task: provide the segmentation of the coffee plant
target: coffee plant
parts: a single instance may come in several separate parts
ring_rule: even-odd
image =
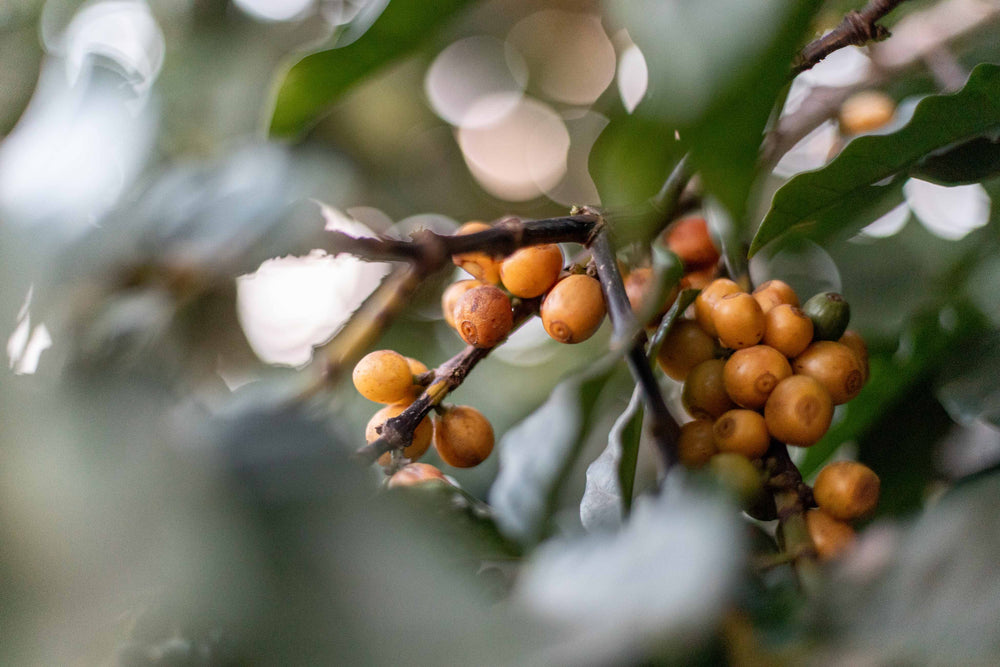
[[[1000,212],[1000,5],[986,0],[691,1],[266,0],[27,2],[0,10],[0,285],[9,366],[0,385],[0,664],[155,665],[336,664],[572,665],[755,664],[992,665],[1000,661],[1000,532],[991,525],[1000,507]]]

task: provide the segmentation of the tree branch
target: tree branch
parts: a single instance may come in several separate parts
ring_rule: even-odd
[[[801,474],[791,459],[785,444],[772,440],[771,445],[764,459],[764,466],[767,473],[767,489],[773,496],[777,512],[782,551],[790,556],[793,560],[801,586],[808,591],[815,590],[819,575],[816,563],[816,552],[805,521],[805,512],[815,505],[810,488],[803,482]]]
[[[862,10],[848,12],[840,24],[833,30],[806,45],[800,53],[793,68],[793,76],[813,67],[831,53],[847,46],[860,46],[869,42],[880,41],[889,37],[891,33],[877,22],[906,0],[870,0]]]

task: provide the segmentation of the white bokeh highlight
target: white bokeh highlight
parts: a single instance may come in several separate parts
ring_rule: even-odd
[[[974,230],[986,225],[989,220],[991,203],[989,196],[984,188],[978,184],[951,186],[942,186],[925,181],[911,178],[904,184],[903,189],[906,202],[914,214],[929,231],[943,239],[952,240],[961,239]]]

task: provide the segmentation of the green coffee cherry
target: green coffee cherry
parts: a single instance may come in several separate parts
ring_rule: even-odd
[[[763,484],[760,473],[750,460],[740,454],[725,452],[714,455],[708,463],[709,471],[720,483],[723,487],[729,491],[741,506],[746,507],[755,505],[763,494]]]
[[[841,337],[847,328],[850,318],[850,306],[843,296],[834,292],[823,292],[813,296],[801,308],[812,321],[814,326],[814,340],[827,340],[836,341]]]

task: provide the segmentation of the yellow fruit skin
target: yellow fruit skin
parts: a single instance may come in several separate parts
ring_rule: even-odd
[[[600,326],[606,313],[606,308],[600,283],[595,279],[583,274],[577,274],[562,278],[549,292],[541,304],[540,315],[546,332],[554,339],[563,343],[574,344],[589,339]]]
[[[470,252],[454,255],[452,259],[455,264],[477,279],[494,285],[500,282],[500,269],[501,261],[483,252]],[[454,234],[459,235],[465,235],[488,230],[491,226],[484,222],[474,221],[463,224]]]
[[[662,370],[674,380],[683,381],[694,366],[715,356],[717,347],[713,338],[703,331],[699,325],[693,320],[678,320],[665,337],[657,355],[657,360]]]
[[[859,134],[873,131],[885,126],[892,120],[895,112],[895,103],[892,98],[880,91],[869,90],[856,93],[847,99],[841,107],[839,115],[840,126],[843,133],[848,135]]]
[[[432,465],[425,463],[416,462],[408,464],[399,470],[390,477],[387,485],[390,489],[417,485],[428,482],[437,481],[444,483],[448,483],[447,479],[439,469]]]
[[[787,357],[795,357],[806,349],[812,341],[813,335],[813,324],[811,319],[798,307],[787,304],[778,304],[765,315],[766,325],[762,343],[774,348]]]
[[[457,406],[450,409],[435,422],[433,438],[436,449],[442,460],[453,467],[466,468],[478,465],[487,458],[493,450],[495,438],[493,428],[484,415],[471,406]]]
[[[726,295],[744,291],[734,281],[724,278],[718,278],[709,283],[699,294],[695,301],[694,307],[696,320],[703,330],[713,337],[717,335],[713,320],[713,310],[716,303]]]
[[[432,427],[431,420],[425,416],[417,426],[414,431],[411,444],[403,449],[403,456],[412,461],[419,459],[429,448],[432,436]],[[410,405],[405,403],[398,403],[383,407],[370,419],[366,427],[365,437],[368,443],[373,442],[380,437],[380,433],[375,429],[390,419],[398,416]],[[377,460],[382,465],[389,465],[392,456],[387,452]]]
[[[713,429],[716,444],[720,452],[729,452],[743,455],[750,460],[762,457],[768,450],[770,443],[770,435],[767,430],[764,418],[757,412],[745,409],[734,409],[724,413],[714,422]]]
[[[813,378],[803,375],[792,375],[779,382],[771,393],[764,407],[764,416],[768,430],[775,439],[790,445],[808,447],[819,441],[826,432],[831,422],[833,413],[833,403],[828,393],[822,385]]]
[[[846,403],[855,397],[861,390],[864,384],[864,369],[856,354],[846,346],[832,341],[815,341],[793,360],[792,366],[795,373],[810,376],[820,382],[829,393],[835,405]]]
[[[455,322],[455,312],[458,302],[465,293],[473,288],[488,284],[483,281],[472,279],[458,281],[449,285],[442,294],[442,313],[447,324],[454,329],[458,329]]]
[[[678,442],[678,456],[681,463],[685,466],[692,469],[700,468],[707,464],[718,451],[716,447],[712,430],[712,421],[705,419],[697,419],[681,426]]]
[[[712,310],[712,320],[720,342],[726,347],[732,349],[742,349],[758,344],[763,337],[765,330],[765,316],[758,303],[751,295],[743,292],[738,292],[725,296],[716,302]]]
[[[413,384],[413,376],[406,358],[393,350],[379,350],[370,353],[359,361],[352,372],[352,380],[359,393],[366,398],[375,402],[389,404],[409,398]]]
[[[765,345],[758,345],[736,351],[724,364],[724,382],[726,390],[736,404],[749,409],[758,409],[764,406],[772,390],[783,380],[792,374],[792,369],[787,359],[779,352]]]
[[[814,498],[819,506],[832,517],[844,521],[854,521],[867,517],[876,509],[880,491],[880,480],[872,470],[863,464],[851,461],[837,461],[829,464],[822,469],[816,479],[813,489]]]
[[[504,286],[515,296],[523,298],[532,298],[540,296],[550,289],[558,280],[563,264],[563,257],[558,245],[552,244],[523,247],[502,261],[500,268],[500,276]]]
[[[807,511],[805,517],[807,528],[820,560],[827,561],[838,557],[851,547],[854,542],[856,534],[850,525],[831,516],[821,509],[817,508]]]
[[[869,351],[866,343],[863,338],[857,331],[851,330],[847,330],[841,337],[838,342],[846,346],[854,352],[858,358],[862,366],[864,373],[864,381],[866,384],[870,376]]]
[[[770,280],[757,287],[752,293],[752,295],[761,307],[765,314],[775,307],[782,304],[788,304],[792,306],[798,307],[800,303],[799,299],[793,288],[786,283],[780,280]]]
[[[513,314],[510,299],[503,291],[492,285],[483,285],[469,290],[462,295],[455,308],[455,320],[457,331],[466,343],[478,348],[491,348],[505,339],[513,327]]]

